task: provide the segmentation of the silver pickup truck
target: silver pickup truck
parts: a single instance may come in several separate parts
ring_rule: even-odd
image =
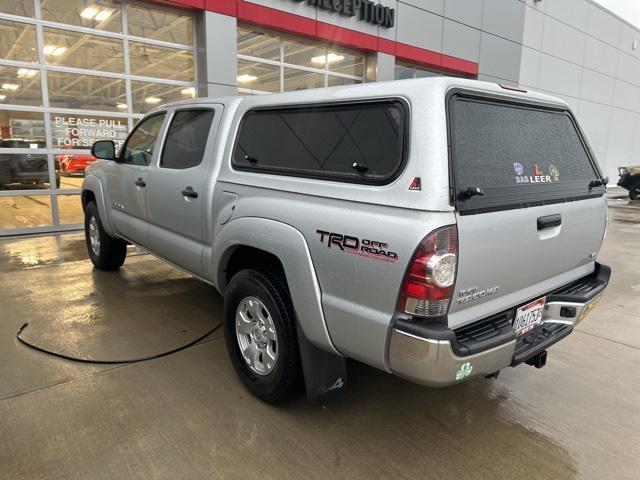
[[[606,230],[605,180],[586,140],[567,104],[556,98],[499,85],[462,79],[438,78],[375,83],[243,98],[205,98],[160,106],[141,119],[118,154],[112,141],[96,142],[91,153],[100,160],[87,169],[82,194],[88,250],[93,264],[101,270],[116,270],[124,263],[127,243],[139,244],[155,255],[212,285],[224,296],[225,339],[231,360],[242,382],[257,397],[274,404],[304,388],[311,401],[319,402],[345,388],[347,357],[425,385],[445,386],[478,376],[496,376],[501,369],[525,363],[541,368],[545,364],[547,348],[566,336],[593,308],[609,282],[610,268],[595,262]]]

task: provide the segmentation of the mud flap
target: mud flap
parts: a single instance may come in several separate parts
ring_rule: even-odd
[[[345,389],[346,383],[346,362],[344,357],[332,354],[320,349],[307,340],[300,325],[298,323],[297,335],[307,397],[309,402],[313,405],[319,406],[327,403],[339,395]]]

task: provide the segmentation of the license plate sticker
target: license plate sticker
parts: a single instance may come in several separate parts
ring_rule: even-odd
[[[529,332],[542,323],[543,319],[543,315],[546,297],[542,297],[523,306],[517,309],[515,317],[513,322],[512,327],[516,334],[516,336],[520,336]]]

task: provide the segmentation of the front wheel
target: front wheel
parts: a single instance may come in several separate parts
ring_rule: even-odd
[[[88,253],[93,265],[100,270],[109,271],[117,270],[125,262],[127,244],[123,240],[110,236],[104,229],[95,202],[89,202],[85,209],[85,236]]]
[[[301,370],[295,326],[295,315],[289,293],[285,285],[277,276],[253,270],[242,270],[233,276],[225,292],[224,309],[224,327],[226,344],[234,369],[247,389],[258,398],[269,403],[279,403],[295,395],[301,382]]]
[[[640,179],[632,183],[629,190],[629,196],[631,200],[640,200]]]

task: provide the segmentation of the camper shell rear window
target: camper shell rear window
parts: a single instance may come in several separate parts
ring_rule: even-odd
[[[589,187],[592,181],[601,177],[574,119],[567,110],[526,103],[518,103],[475,95],[456,93],[448,98],[448,115],[450,162],[450,182],[452,202],[461,213],[474,213],[524,207],[575,200],[604,194],[605,186]]]

